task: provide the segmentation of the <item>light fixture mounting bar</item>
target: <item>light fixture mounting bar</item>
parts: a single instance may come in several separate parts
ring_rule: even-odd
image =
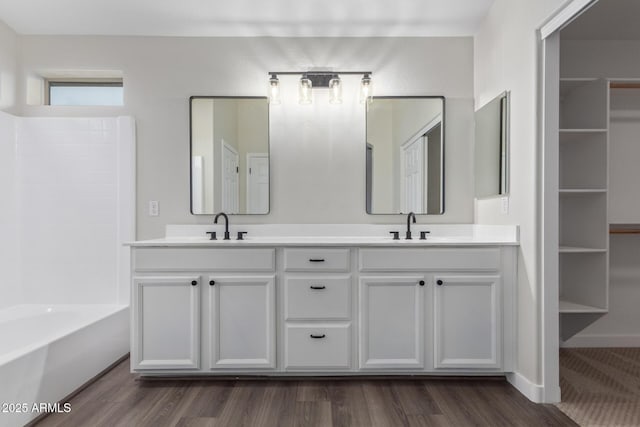
[[[304,76],[310,80],[311,80],[313,88],[329,88],[329,81],[334,77],[341,75],[371,75],[371,71],[297,71],[277,72],[271,71],[267,73],[271,76],[284,75],[299,75]]]

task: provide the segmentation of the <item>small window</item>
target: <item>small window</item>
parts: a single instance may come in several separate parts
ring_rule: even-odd
[[[56,106],[119,106],[123,105],[123,83],[121,79],[116,80],[104,81],[60,81],[48,80],[47,85],[48,105]]]

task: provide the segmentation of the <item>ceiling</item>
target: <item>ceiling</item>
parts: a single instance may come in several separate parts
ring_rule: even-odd
[[[0,19],[22,35],[128,35],[151,36],[466,36],[473,35],[495,0],[237,0],[0,0]]]
[[[561,35],[562,39],[571,40],[640,40],[640,26],[638,22],[640,18],[640,0],[599,0],[596,4],[586,11],[570,24],[562,30]]]

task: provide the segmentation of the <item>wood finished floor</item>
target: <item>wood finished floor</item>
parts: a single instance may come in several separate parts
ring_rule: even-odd
[[[480,380],[476,379],[361,379],[293,380],[289,379],[249,380],[142,380],[129,372],[128,358],[71,399],[72,411],[68,414],[52,414],[35,424],[39,427],[108,426],[175,426],[179,427],[260,426],[382,426],[577,426],[574,422],[552,405],[538,405],[530,402],[503,379]]]

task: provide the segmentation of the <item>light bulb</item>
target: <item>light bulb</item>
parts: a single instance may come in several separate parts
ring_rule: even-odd
[[[280,94],[279,80],[276,74],[272,74],[269,80],[269,94],[270,104],[277,105],[281,103]]]
[[[303,105],[311,104],[312,100],[312,83],[310,79],[304,74],[300,80],[299,89],[299,103]]]
[[[330,79],[329,84],[329,102],[332,104],[342,104],[342,90],[341,79],[336,75]]]
[[[370,74],[365,74],[361,80],[360,101],[362,104],[367,103],[371,101],[372,93],[372,82]]]

